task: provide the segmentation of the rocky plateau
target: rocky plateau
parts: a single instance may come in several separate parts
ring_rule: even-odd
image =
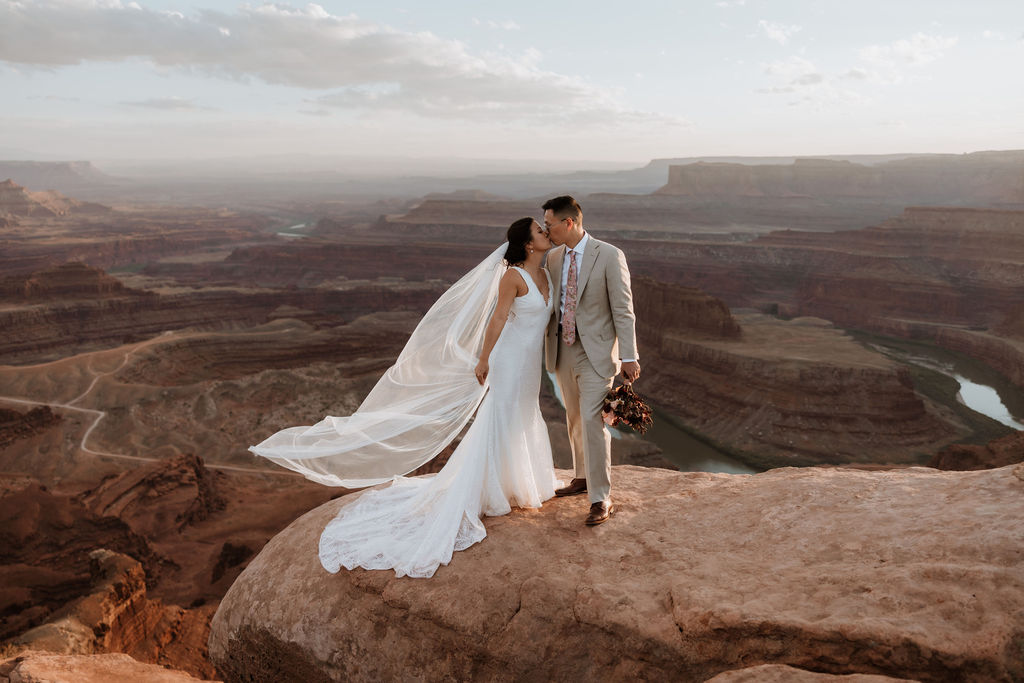
[[[352,411],[395,358],[421,315],[444,289],[502,241],[505,226],[519,215],[539,215],[539,202],[466,191],[345,207],[343,202],[258,199],[255,211],[86,202],[5,182],[0,189],[0,613],[0,680],[139,680],[139,676],[313,681],[386,675],[541,680],[571,671],[594,677],[735,681],[1018,680],[1022,674],[1020,468],[1024,450],[1018,432],[990,441],[901,364],[844,331],[861,330],[958,350],[1024,387],[1024,213],[1013,182],[1021,160],[1004,153],[938,159],[771,162],[752,170],[719,163],[674,165],[666,191],[650,195],[584,194],[589,230],[623,248],[631,266],[644,375],[637,389],[694,433],[757,468],[845,463],[847,467],[784,468],[751,477],[679,472],[656,443],[627,438],[612,442],[620,511],[608,526],[584,530],[578,500],[552,500],[542,510],[486,520],[490,536],[425,584],[398,581],[377,571],[317,576],[304,548],[319,522],[350,497],[260,462],[245,449],[278,429]],[[52,184],[11,178],[30,187],[97,187],[114,182],[86,165],[18,168],[56,179]],[[540,399],[558,468],[572,464],[561,409],[546,381]],[[298,558],[295,577],[329,599],[304,604],[292,582],[265,588],[267,573],[287,552]],[[436,472],[454,445],[414,474]],[[239,596],[259,589],[268,597],[247,606]],[[948,206],[907,206],[931,201],[940,193]],[[291,225],[307,237],[276,234]],[[202,188],[216,207],[216,188]]]
[[[579,524],[586,503],[574,498],[552,499],[539,510],[514,510],[511,515],[485,519],[489,536],[442,566],[431,580],[396,578],[393,572],[356,570],[329,574],[320,566],[315,547],[322,528],[353,496],[341,497],[305,514],[267,544],[229,589],[211,622],[210,655],[226,681],[287,679],[349,681],[403,678],[481,680],[641,679],[701,681],[726,672],[761,665],[786,666],[809,673],[874,675],[921,681],[1013,681],[1024,677],[1024,505],[1024,464],[976,472],[943,472],[922,467],[879,473],[830,468],[783,468],[756,475],[685,473],[625,466],[612,470],[619,513],[596,530]]]

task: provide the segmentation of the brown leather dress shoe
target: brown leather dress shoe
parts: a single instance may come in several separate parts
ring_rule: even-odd
[[[594,503],[590,506],[590,512],[585,521],[586,525],[594,526],[603,523],[608,520],[615,511],[615,506],[608,500]]]
[[[586,479],[573,478],[568,486],[555,490],[555,496],[567,496],[580,494],[587,491],[587,486]]]

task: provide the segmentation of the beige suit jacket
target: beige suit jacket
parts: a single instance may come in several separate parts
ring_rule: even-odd
[[[603,377],[614,377],[619,371],[621,358],[640,360],[636,346],[635,323],[629,272],[623,252],[613,245],[596,239],[591,234],[580,267],[577,284],[577,298],[576,321],[578,339],[596,371]],[[562,267],[566,249],[564,245],[548,251],[546,263],[553,287],[554,306],[545,337],[545,364],[548,372],[554,372],[559,344],[557,330],[559,322],[562,287]]]

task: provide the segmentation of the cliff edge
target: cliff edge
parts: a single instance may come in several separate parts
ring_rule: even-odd
[[[612,474],[619,511],[607,525],[583,527],[587,501],[579,497],[550,500],[543,508],[485,520],[489,538],[456,556],[431,579],[396,579],[392,571],[324,572],[317,558],[318,537],[325,524],[358,493],[333,500],[307,513],[270,541],[234,583],[214,616],[209,644],[211,658],[227,681],[300,679],[309,681],[372,680],[706,680],[720,673],[765,664],[783,665],[822,674],[871,674],[920,680],[1009,681],[1024,677],[1024,464],[976,472],[947,472],[921,468],[876,472],[829,468],[784,468],[756,475],[689,473],[621,466]]]

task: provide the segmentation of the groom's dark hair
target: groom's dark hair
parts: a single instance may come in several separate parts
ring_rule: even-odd
[[[572,217],[577,225],[582,225],[583,213],[582,208],[578,202],[571,196],[566,195],[556,197],[548,200],[542,206],[542,210],[546,211],[550,209],[555,216],[560,219]]]

